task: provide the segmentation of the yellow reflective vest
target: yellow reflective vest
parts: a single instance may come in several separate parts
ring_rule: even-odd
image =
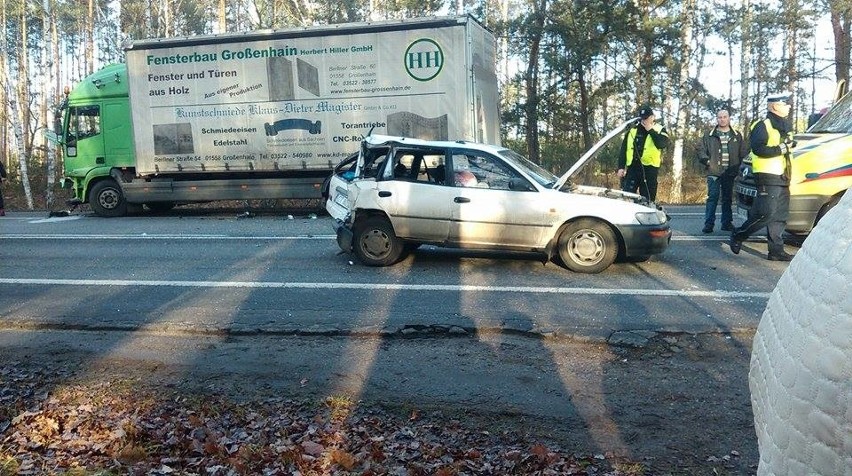
[[[644,165],[649,166],[660,167],[661,163],[662,153],[661,149],[657,148],[649,133],[645,137],[645,142],[642,151],[642,155],[639,161]],[[630,129],[627,136],[626,153],[626,163],[625,167],[629,167],[633,161],[634,153],[634,145],[636,134],[639,126]],[[661,125],[655,124],[652,129],[657,132],[666,135]]]
[[[776,175],[780,176],[785,174],[786,161],[785,157],[781,155],[770,157],[763,157],[756,155],[753,151],[750,153],[752,164],[752,169],[754,173],[763,173]],[[772,126],[770,119],[767,118],[762,121],[765,125],[768,137],[766,145],[769,147],[776,147],[780,145],[782,140],[780,132]],[[752,127],[751,132],[761,122],[757,120]]]

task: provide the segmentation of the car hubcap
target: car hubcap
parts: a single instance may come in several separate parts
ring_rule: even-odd
[[[390,241],[388,235],[381,230],[375,229],[364,234],[361,241],[361,246],[365,253],[375,258],[381,258],[389,252],[390,248]]]
[[[109,189],[102,192],[99,197],[99,203],[103,208],[107,209],[111,209],[115,208],[118,204],[119,198],[119,194],[114,190]]]
[[[588,265],[593,265],[600,261],[604,255],[605,245],[601,236],[591,230],[583,230],[573,235],[568,245],[570,254],[576,262]]]

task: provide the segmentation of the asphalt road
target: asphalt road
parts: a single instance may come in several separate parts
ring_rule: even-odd
[[[701,207],[669,207],[675,237],[666,253],[643,263],[617,263],[600,275],[574,274],[535,255],[475,252],[424,247],[402,262],[389,268],[367,268],[338,252],[329,217],[265,215],[238,219],[233,213],[204,215],[179,209],[167,215],[105,219],[86,214],[48,219],[44,213],[10,213],[0,220],[0,328],[26,328],[104,330],[160,330],[197,333],[270,334],[380,334],[430,332],[499,332],[567,335],[603,340],[620,331],[719,332],[756,328],[767,299],[788,263],[765,261],[766,244],[759,239],[746,243],[739,257],[729,253],[724,232],[703,235]]]

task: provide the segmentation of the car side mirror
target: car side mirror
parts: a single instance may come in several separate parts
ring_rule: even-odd
[[[524,179],[519,177],[515,177],[509,180],[509,189],[516,191],[530,191],[534,190],[529,183]]]

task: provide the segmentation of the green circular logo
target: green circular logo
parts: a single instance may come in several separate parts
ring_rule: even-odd
[[[409,45],[405,52],[404,59],[405,68],[408,74],[414,79],[420,81],[428,81],[434,78],[441,72],[444,62],[444,55],[442,49],[434,40],[424,38],[416,40]]]

